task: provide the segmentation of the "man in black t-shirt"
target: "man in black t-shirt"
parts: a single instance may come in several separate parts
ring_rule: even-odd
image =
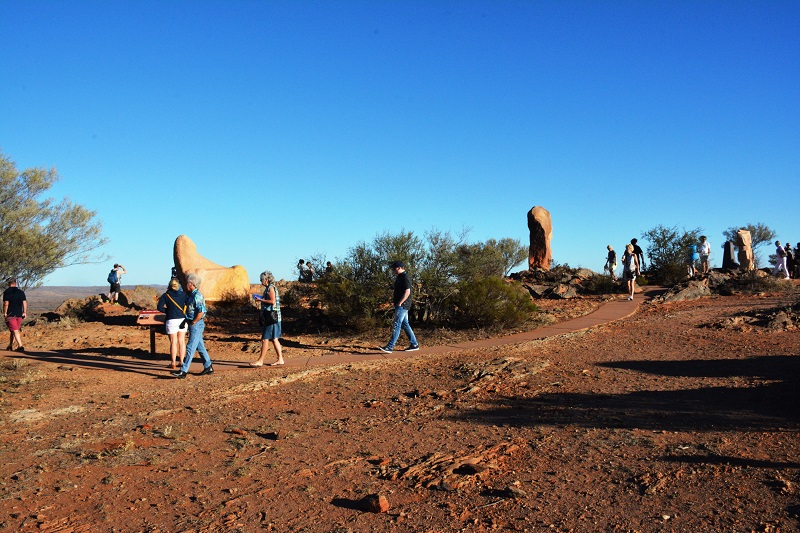
[[[405,270],[404,265],[401,261],[395,261],[391,266],[397,276],[395,281],[393,298],[394,310],[394,314],[391,339],[387,345],[379,347],[379,350],[385,353],[392,353],[399,336],[401,329],[405,332],[409,339],[410,345],[405,351],[415,351],[419,349],[418,343],[413,331],[410,326],[408,320],[408,312],[411,307],[411,282],[409,277]]]
[[[633,246],[633,253],[637,258],[639,266],[642,271],[645,269],[644,262],[644,256],[642,248],[637,244],[637,239],[633,238],[630,242]]]
[[[17,351],[24,351],[21,335],[21,325],[22,321],[27,315],[27,303],[25,293],[17,287],[17,283],[15,279],[8,279],[9,286],[3,293],[3,314],[10,333],[10,338],[7,350],[12,351],[14,341],[17,341]]]

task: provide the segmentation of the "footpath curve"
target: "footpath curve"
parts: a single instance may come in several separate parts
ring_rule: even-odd
[[[386,360],[410,358],[419,355],[438,355],[466,349],[485,348],[508,344],[512,344],[544,339],[549,337],[586,330],[597,326],[626,318],[634,314],[642,301],[647,301],[663,290],[659,287],[645,287],[639,289],[634,300],[630,301],[625,298],[610,300],[602,304],[594,311],[586,315],[562,322],[527,331],[499,337],[475,340],[452,344],[429,346],[421,346],[419,351],[407,352],[400,350],[387,355],[378,351],[374,353],[339,352],[317,356],[286,359],[286,364],[275,368],[292,369],[334,365],[375,360]]]

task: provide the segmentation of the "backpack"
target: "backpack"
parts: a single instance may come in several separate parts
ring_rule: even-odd
[[[110,283],[118,283],[119,281],[118,273],[116,269],[112,269],[109,274],[107,280]]]

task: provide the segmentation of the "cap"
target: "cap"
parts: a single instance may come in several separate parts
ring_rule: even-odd
[[[404,263],[401,261],[396,261],[391,264],[391,268],[404,268]]]

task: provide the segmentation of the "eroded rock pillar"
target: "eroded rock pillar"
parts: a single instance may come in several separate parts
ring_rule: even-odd
[[[550,270],[552,255],[550,244],[552,236],[552,224],[550,212],[540,206],[534,206],[527,214],[528,227],[530,236],[529,257],[529,269],[539,268],[545,270]]]

